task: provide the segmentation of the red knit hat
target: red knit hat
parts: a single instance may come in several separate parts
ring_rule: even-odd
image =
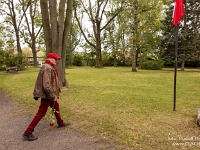
[[[61,59],[60,58],[56,53],[49,53],[47,56],[47,58],[53,58],[57,60]]]

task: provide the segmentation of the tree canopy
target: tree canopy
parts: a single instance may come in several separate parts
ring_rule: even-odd
[[[185,12],[184,16],[182,20],[179,24],[179,29],[178,54],[178,62],[182,64],[180,69],[184,70],[184,67],[185,61],[199,61],[200,59],[200,46],[199,48],[200,42],[200,19],[199,21],[200,15],[200,1],[186,0],[185,3]],[[161,43],[162,49],[163,47],[162,57],[164,60],[173,62],[175,57],[174,53],[175,45],[175,29],[171,22],[170,18],[171,18],[173,11],[173,7],[172,2],[166,10],[166,17],[163,21],[162,38]]]

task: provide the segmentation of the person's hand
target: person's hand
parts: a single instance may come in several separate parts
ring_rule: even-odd
[[[57,97],[56,96],[53,100],[53,101],[57,101]]]

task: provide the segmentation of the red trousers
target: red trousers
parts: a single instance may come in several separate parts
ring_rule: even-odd
[[[56,100],[55,102],[51,100],[41,100],[41,101],[38,111],[32,121],[29,125],[27,129],[25,130],[24,134],[28,134],[31,135],[34,130],[34,129],[38,123],[45,115],[47,111],[49,106],[52,107],[54,106],[54,109],[59,112],[55,112],[55,116],[57,121],[58,126],[62,126],[64,123],[60,115],[59,104]]]

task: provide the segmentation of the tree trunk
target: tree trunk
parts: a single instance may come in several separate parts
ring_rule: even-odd
[[[19,31],[18,30],[16,34],[17,44],[17,52],[21,54],[22,54],[22,51],[20,43]]]
[[[96,63],[95,67],[98,68],[102,68],[103,66],[101,54],[101,49],[100,48],[96,48]]]
[[[114,54],[113,58],[114,56],[114,67],[117,67],[117,63],[116,54]]]
[[[69,42],[68,42],[71,24],[72,16],[73,0],[68,0],[67,3],[66,17],[64,29],[63,41],[62,50],[62,57],[63,55],[62,63],[63,71],[62,69],[63,73],[62,71],[63,76],[62,80],[63,86],[69,87],[69,84],[66,78],[65,77],[66,72],[65,72],[66,56],[66,49],[68,45]]]
[[[96,33],[96,66],[94,67],[98,68],[102,68],[103,66],[102,58],[101,53],[101,40],[100,33],[101,35],[100,24],[101,23],[97,18],[96,22],[97,26]]]
[[[35,30],[34,26],[35,28],[34,17],[30,16],[33,17],[31,19],[32,25],[32,29],[31,27],[32,31],[31,33],[30,31],[31,35],[31,46],[33,57],[33,66],[37,66],[38,65],[37,58],[36,43],[36,37],[38,36],[35,36]]]
[[[136,65],[136,52],[137,54],[136,49],[136,42],[133,47],[132,60],[132,72],[137,72]]]
[[[37,66],[38,65],[37,58],[37,53],[35,43],[35,39],[32,39],[32,48],[31,46],[33,57],[33,66]]]
[[[137,14],[138,10],[138,3],[136,0],[135,7],[134,21],[133,32],[133,40],[134,38],[133,43],[133,48],[132,52],[133,50],[132,55],[132,72],[137,72],[136,66],[137,60],[136,61],[137,49],[137,36],[138,22],[139,22],[138,19],[138,12]]]
[[[16,14],[14,6],[14,2],[13,1],[9,1],[10,3],[11,4],[7,3],[7,4],[9,7],[10,14],[9,15],[11,16],[12,22],[14,28],[17,44],[17,52],[20,54],[22,54],[22,51],[20,41],[19,30],[19,26],[21,22],[20,21],[18,26],[17,23],[17,21]]]
[[[181,71],[184,71],[185,61],[185,55],[182,59],[181,66]]]
[[[144,60],[144,53],[142,54],[140,50],[140,58],[139,67],[137,68],[142,69],[142,65]]]
[[[57,13],[57,1],[55,0],[50,0],[49,3],[50,17],[51,33],[52,33],[51,37],[52,41],[52,52],[54,52],[58,54],[61,58],[59,62],[57,64],[57,68],[58,70],[60,83],[62,84],[63,75],[62,71],[63,69],[62,64],[63,56],[61,56],[62,46],[60,43],[60,42],[62,43],[63,32],[64,20],[64,8],[61,13],[60,9],[59,9],[59,13]],[[61,8],[59,7],[64,7],[65,9],[65,4],[64,2],[63,6],[58,7]],[[60,4],[64,1],[63,0],[59,2],[61,3]]]
[[[68,42],[68,38],[70,30],[71,20],[72,16],[72,12],[73,0],[68,0],[67,3],[67,8],[65,12],[66,4],[66,0],[61,0],[59,4],[59,12],[57,12],[57,2],[58,1],[54,0],[49,1],[49,9],[48,6],[48,2],[45,0],[40,0],[41,4],[42,20],[44,31],[45,39],[45,43],[47,47],[47,54],[50,52],[54,52],[58,54],[61,58],[59,62],[57,67],[58,69],[61,85],[69,87],[69,83],[67,82],[65,74],[66,50]],[[49,15],[48,13],[48,9],[50,13]],[[66,13],[66,19],[65,17],[65,13]]]
[[[50,0],[49,3],[50,20],[51,30],[51,35],[52,43],[51,48],[52,46],[52,52],[56,52],[60,57],[61,55],[61,54],[60,50],[58,46],[58,41],[60,40],[59,37],[59,29],[57,28],[61,28],[58,25],[57,18],[58,14],[57,16],[57,1],[55,0]]]
[[[52,43],[51,35],[50,23],[49,19],[48,6],[48,1],[46,0],[40,0],[41,11],[42,17],[42,22],[44,35],[44,39],[46,47],[46,54],[49,54],[47,53],[52,52],[52,45],[51,47]]]

